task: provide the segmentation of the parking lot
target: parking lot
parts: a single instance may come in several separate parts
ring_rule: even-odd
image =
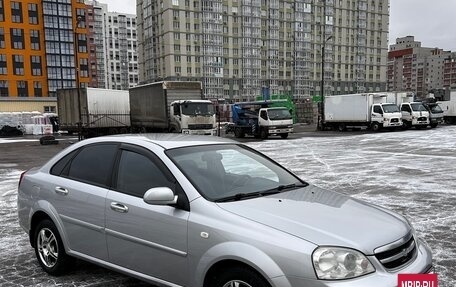
[[[272,138],[265,141],[245,139],[242,141],[256,149],[265,153],[296,173],[302,178],[318,186],[339,191],[381,206],[389,208],[406,215],[414,225],[418,236],[426,240],[433,251],[436,269],[441,287],[451,287],[456,285],[456,126],[442,126],[435,129],[372,133],[368,132],[302,132],[295,134],[286,140]],[[148,286],[147,284],[87,263],[78,262],[74,269],[69,275],[57,278],[47,276],[39,267],[27,237],[18,225],[16,205],[18,177],[23,170],[43,163],[53,155],[70,144],[73,139],[64,138],[59,145],[47,146],[40,146],[36,139],[25,140],[21,139],[8,140],[0,138],[0,240],[2,244],[0,251],[0,286]]]

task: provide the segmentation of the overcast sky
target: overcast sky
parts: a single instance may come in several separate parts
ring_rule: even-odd
[[[422,42],[422,46],[427,47],[437,47],[446,50],[456,51],[456,0],[390,0],[390,44],[395,44],[396,38],[411,35],[415,36],[415,40]],[[136,14],[136,0],[100,0],[108,5],[108,10],[118,12]]]

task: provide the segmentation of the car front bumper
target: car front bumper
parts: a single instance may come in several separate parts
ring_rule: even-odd
[[[414,261],[404,268],[396,272],[387,272],[384,268],[373,256],[369,258],[376,270],[374,273],[353,279],[341,280],[333,281],[312,279],[290,276],[282,276],[271,279],[274,287],[398,287],[398,274],[408,274],[429,273],[434,270],[432,266],[432,253],[428,246],[419,239],[419,247],[417,255]]]

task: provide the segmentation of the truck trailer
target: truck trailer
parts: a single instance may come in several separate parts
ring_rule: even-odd
[[[174,132],[187,134],[216,135],[216,120],[213,103],[203,98],[201,81],[162,81],[133,87],[129,90],[131,113],[131,122],[133,130],[139,132]]]
[[[451,91],[449,100],[445,101],[441,101],[437,102],[443,111],[444,121],[449,124],[456,124],[456,91]]]
[[[343,131],[349,128],[361,128],[363,127],[370,128],[374,131],[378,131],[382,129],[386,129],[393,130],[402,126],[402,118],[401,113],[395,104],[387,102],[385,94],[376,94],[371,93],[367,94],[353,94],[326,96],[324,103],[324,126]]]
[[[78,90],[77,88],[57,90],[57,106],[60,125],[60,130],[66,130],[70,134],[76,132],[83,131],[85,137],[100,135],[123,133],[128,133],[130,126],[130,107],[128,91],[92,88],[82,88]]]

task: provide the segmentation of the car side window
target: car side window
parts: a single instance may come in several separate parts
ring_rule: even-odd
[[[60,176],[64,170],[79,150],[74,150],[62,158],[51,168],[50,173],[51,174],[56,176]]]
[[[260,116],[262,119],[267,120],[268,119],[267,112],[263,110],[262,112],[261,110]]]
[[[175,184],[169,180],[155,162],[154,162],[148,157],[139,153],[127,150],[123,150],[120,159],[117,176],[116,189],[121,192],[135,196],[142,197],[148,189],[156,187],[167,187],[174,189]]]
[[[103,186],[108,186],[111,178],[112,169],[117,151],[117,144],[98,144],[96,145],[90,145],[83,148],[72,160],[68,170],[68,177],[72,179]]]

